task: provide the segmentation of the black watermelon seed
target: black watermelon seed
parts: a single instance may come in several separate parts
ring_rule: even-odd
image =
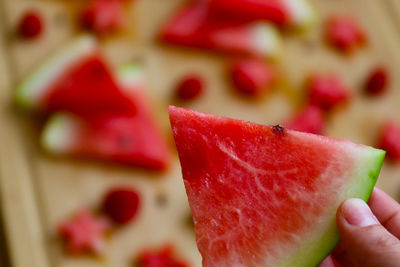
[[[285,131],[285,128],[282,126],[280,125],[276,125],[272,127],[272,130],[274,134],[280,137],[284,135]]]

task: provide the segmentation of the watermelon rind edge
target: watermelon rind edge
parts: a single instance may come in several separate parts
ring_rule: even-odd
[[[41,99],[50,85],[58,79],[58,78],[65,70],[69,66],[73,64],[78,60],[94,52],[97,47],[97,43],[96,38],[88,34],[80,36],[73,40],[65,46],[64,46],[51,56],[30,74],[30,75],[17,85],[14,96],[14,100],[17,106],[23,109],[39,109]]]
[[[358,165],[358,169],[354,175],[354,176],[341,198],[343,200],[351,198],[359,198],[367,202],[368,201],[378,178],[386,152],[382,150],[366,146],[360,146],[360,153],[364,154]],[[301,267],[312,267],[317,266],[328,256],[338,243],[341,240],[337,230],[335,217],[333,218],[321,239],[320,237],[319,242],[315,242],[311,238],[305,241],[303,248],[299,251],[287,261],[279,266],[288,267],[296,266]],[[332,212],[336,213],[337,209],[341,203],[337,203],[337,206],[332,208]]]
[[[317,14],[314,9],[314,8],[310,2],[311,1],[305,0],[285,0],[287,7],[291,13],[293,17],[292,27],[298,30],[306,30],[310,28],[317,23]]]
[[[45,150],[54,154],[61,154],[66,153],[70,151],[76,139],[76,134],[80,126],[79,121],[74,115],[67,113],[56,113],[49,119],[44,128],[41,137],[41,142],[42,146]]]
[[[282,42],[281,37],[278,31],[275,26],[269,23],[263,22],[259,22],[251,25],[254,38],[254,42],[256,54],[258,54],[261,56],[265,56],[271,58],[278,58],[281,56],[282,48]]]
[[[132,63],[127,63],[119,67],[116,74],[119,84],[122,85],[121,89],[129,93],[129,91],[134,90],[142,89],[144,86],[145,81],[144,80],[145,73],[144,72],[143,64],[139,62],[130,62]]]

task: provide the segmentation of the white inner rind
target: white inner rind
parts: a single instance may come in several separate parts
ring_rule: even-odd
[[[96,50],[97,44],[96,40],[91,35],[84,35],[75,40],[59,51],[47,61],[19,85],[16,89],[16,95],[15,95],[17,104],[24,108],[38,108],[42,98],[53,83],[71,66],[86,56],[92,53]]]
[[[130,91],[135,90],[141,89],[145,86],[144,85],[145,76],[142,65],[139,63],[131,63],[123,66],[119,68],[117,72],[118,80],[119,84],[122,85],[121,89],[125,92],[129,93]]]
[[[311,24],[315,21],[315,13],[310,3],[306,0],[284,0],[285,6],[286,4],[287,9],[291,16],[291,24],[296,27],[305,27]]]
[[[73,148],[76,141],[79,137],[79,135],[81,124],[78,119],[74,116],[69,114],[63,113],[58,113],[50,118],[45,127],[42,134],[41,139],[42,144],[45,149],[55,154],[61,154],[69,152]]]
[[[254,48],[257,54],[264,56],[273,57],[277,57],[280,55],[282,46],[280,35],[275,27],[267,23],[258,23],[253,25],[251,29],[254,42]]]

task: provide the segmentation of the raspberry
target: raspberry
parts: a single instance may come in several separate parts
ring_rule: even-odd
[[[25,38],[29,39],[33,39],[39,36],[43,30],[43,26],[42,19],[39,13],[35,11],[32,10],[25,13],[22,18],[20,22],[18,27],[18,31],[19,35]]]
[[[272,67],[261,61],[256,59],[245,59],[243,60],[239,60],[233,63],[231,67],[231,76],[235,89],[240,93],[244,95],[251,96],[257,96],[268,90],[271,85],[276,79],[276,71]]]
[[[388,87],[389,79],[388,73],[386,68],[382,67],[378,67],[371,72],[367,79],[365,83],[364,90],[367,94],[374,95],[376,95],[384,93]]]
[[[204,83],[202,77],[199,76],[195,74],[192,74],[187,76],[180,81],[176,89],[176,93],[177,97],[181,100],[191,100],[195,98],[201,94],[203,92],[204,88]]]
[[[110,226],[109,222],[105,218],[97,217],[86,209],[82,209],[71,219],[61,224],[59,228],[59,234],[63,239],[65,243],[67,251],[71,253],[77,254],[87,252],[93,252],[99,255],[104,249],[104,236],[106,231],[109,230]]]
[[[144,251],[139,255],[138,260],[138,267],[186,267],[189,266],[185,263],[181,261],[179,261],[173,257],[174,252],[172,247],[168,245],[159,251]]]
[[[387,121],[383,126],[380,139],[380,143],[379,147],[387,152],[386,156],[390,159],[395,161],[399,161],[400,159],[400,125],[396,123],[393,121]]]
[[[298,131],[310,133],[315,134],[323,134],[324,124],[325,124],[323,111],[319,107],[313,106],[308,106],[298,114],[287,124],[287,128]]]
[[[325,110],[330,110],[334,108],[339,105],[349,101],[351,96],[347,88],[343,83],[337,76],[333,75],[321,75],[317,74],[311,76],[309,80],[308,86],[309,100],[311,105],[319,106],[321,108]]]
[[[129,222],[134,218],[137,213],[139,206],[140,202],[139,195],[134,190],[127,188],[116,188],[109,191],[105,196],[103,201],[102,208],[105,214],[117,224],[125,224]]]
[[[82,11],[80,19],[81,25],[85,28],[94,32],[100,35],[104,35],[112,33],[116,31],[122,27],[123,23],[123,2],[116,0],[94,0],[89,2],[85,9]]]
[[[326,28],[326,37],[329,44],[341,51],[349,53],[355,50],[355,48],[360,46],[366,42],[366,37],[364,32],[357,22],[353,18],[344,16],[336,16],[329,19]]]

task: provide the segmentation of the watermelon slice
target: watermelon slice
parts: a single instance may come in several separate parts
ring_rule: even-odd
[[[356,197],[367,200],[373,188],[379,173],[385,152],[370,147],[354,144],[348,141],[288,130],[280,126],[265,126],[249,122],[210,115],[171,106],[169,110],[172,128],[180,159],[185,186],[194,220],[198,247],[203,257],[203,266],[299,266],[315,266],[321,262],[334,247],[339,239],[335,224],[335,213],[341,202],[347,198]]]
[[[129,99],[119,88],[117,81],[114,80],[113,74],[99,51],[95,39],[90,36],[82,36],[69,44],[52,57],[20,84],[17,86],[15,95],[17,104],[22,108],[39,111],[56,111],[61,110],[81,114],[104,112],[119,113],[134,112],[134,107]]]
[[[237,20],[251,21],[260,20],[265,20],[273,23],[281,27],[306,27],[312,24],[315,20],[315,14],[310,4],[305,0],[225,0],[211,0],[210,5],[212,12],[217,16],[222,16]]]
[[[162,170],[167,167],[169,160],[169,151],[166,142],[158,130],[154,122],[147,102],[144,95],[140,90],[143,86],[141,79],[143,74],[140,66],[132,64],[125,67],[119,72],[120,82],[126,90],[124,94],[129,95],[129,97],[136,108],[135,114],[118,115],[105,113],[94,114],[82,116],[78,116],[66,113],[60,113],[53,116],[49,121],[45,127],[42,136],[42,144],[46,150],[55,154],[66,154],[81,157],[104,160],[127,165],[137,166],[153,170]]]
[[[274,27],[266,23],[259,22],[253,23],[245,23],[234,21],[220,19],[211,17],[209,13],[209,6],[207,1],[196,1],[181,9],[161,30],[161,40],[168,43],[204,49],[221,52],[245,54],[274,57],[279,55],[281,45],[279,35]]]

